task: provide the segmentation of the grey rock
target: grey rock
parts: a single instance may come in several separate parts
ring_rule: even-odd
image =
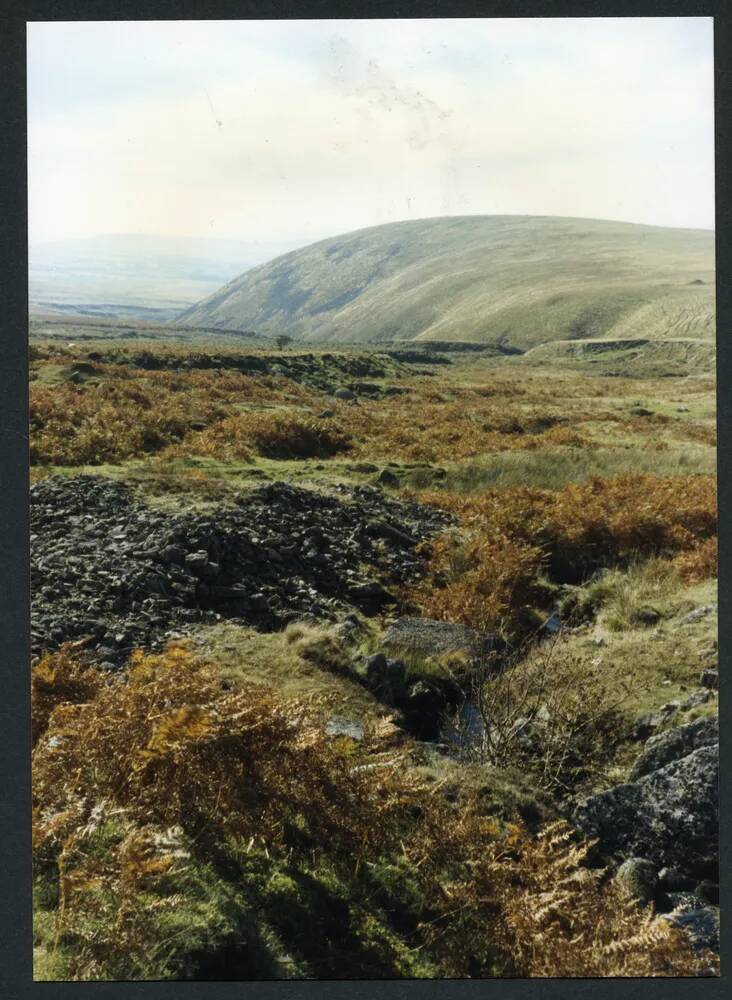
[[[405,532],[383,521],[369,521],[365,526],[364,531],[371,537],[382,538],[387,539],[405,547],[414,547],[416,540]]]
[[[682,703],[682,710],[687,711],[693,708],[709,702],[712,696],[711,690],[701,688],[691,693]]]
[[[356,393],[350,389],[342,387],[335,390],[333,394],[334,398],[344,401],[355,401],[357,398]]]
[[[328,736],[345,736],[357,742],[362,742],[365,734],[363,725],[356,721],[347,718],[339,715],[330,718],[326,723],[325,731]]]
[[[680,620],[680,625],[685,625],[690,624],[700,619],[717,610],[717,604],[709,604],[700,606],[687,614]]]
[[[652,862],[645,858],[632,857],[626,860],[618,869],[615,876],[618,882],[622,883],[629,893],[643,905],[647,904],[653,899],[658,879],[656,867]]]
[[[641,753],[636,760],[629,774],[629,781],[636,781],[643,776],[680,759],[690,752],[700,747],[718,743],[719,736],[717,719],[711,718],[703,718],[669,730],[649,739]]]
[[[586,836],[598,838],[602,850],[613,857],[638,856],[646,858],[658,867],[675,867],[686,873],[714,863],[718,853],[718,746],[702,746],[633,782],[623,784],[589,797],[574,810],[573,822]]]
[[[705,879],[697,884],[693,891],[696,896],[714,905],[719,905],[719,883],[715,882],[710,879]]]
[[[403,650],[427,656],[454,653],[465,653],[474,658],[480,657],[500,652],[505,646],[498,637],[489,633],[484,633],[464,625],[425,618],[402,617],[391,623],[383,638],[384,647],[398,652]]]
[[[186,566],[194,571],[203,569],[209,561],[209,555],[207,551],[203,550],[199,550],[199,551],[187,553],[185,557]]]
[[[719,937],[720,917],[718,908],[707,906],[678,913],[664,914],[659,918],[667,921],[676,927],[683,929],[690,937],[694,945],[700,949],[719,950]]]
[[[30,488],[31,524],[32,654],[73,639],[91,635],[91,648],[102,648],[109,662],[122,661],[133,646],[159,648],[172,628],[227,615],[262,629],[273,629],[310,607],[321,617],[335,619],[358,608],[369,615],[394,600],[386,584],[404,582],[423,573],[423,560],[405,540],[424,541],[451,523],[449,515],[413,502],[393,500],[376,488],[337,486],[330,496],[277,482],[239,495],[236,506],[207,514],[171,514],[149,507],[125,484],[95,476],[49,477]],[[380,522],[396,528],[390,537],[368,535],[364,526]]]

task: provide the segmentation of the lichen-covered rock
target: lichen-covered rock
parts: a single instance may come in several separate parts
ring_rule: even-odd
[[[718,723],[716,718],[702,718],[651,737],[636,760],[629,775],[629,781],[634,781],[679,759],[697,748],[718,743]]]
[[[615,878],[626,887],[629,893],[643,905],[647,904],[653,899],[658,879],[656,866],[646,858],[633,857],[626,860],[618,869]]]
[[[573,823],[588,837],[598,838],[601,851],[617,860],[639,856],[646,858],[659,868],[663,866],[673,867],[684,873],[703,874],[714,869],[718,856],[718,745],[703,746],[633,782],[620,785],[590,797],[578,806],[573,815]]]

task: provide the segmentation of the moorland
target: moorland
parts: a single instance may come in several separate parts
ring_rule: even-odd
[[[600,297],[581,279],[546,306],[550,275],[521,290],[491,319],[472,280],[454,288],[439,323],[430,319],[444,287],[425,305],[429,334],[413,329],[373,344],[366,317],[379,311],[354,296],[350,343],[336,342],[291,298],[287,343],[237,312],[236,329],[224,330],[227,295],[175,326],[57,317],[32,319],[30,343],[35,955],[36,979],[208,979],[714,975],[718,973],[716,478],[714,341],[707,250],[679,250],[668,230],[632,291],[616,245]],[[282,278],[282,258],[241,278],[235,295],[262,295]],[[413,261],[398,276],[381,274],[400,303],[431,278]]]

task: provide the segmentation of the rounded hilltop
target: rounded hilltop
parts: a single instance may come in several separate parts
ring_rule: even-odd
[[[247,271],[177,317],[177,324],[226,330],[252,329],[269,336],[284,332],[300,341],[373,343],[397,340],[473,341],[525,350],[546,341],[594,338],[713,338],[715,333],[714,290],[714,232],[705,230],[677,229],[589,219],[528,216],[449,216],[386,224],[324,239]]]

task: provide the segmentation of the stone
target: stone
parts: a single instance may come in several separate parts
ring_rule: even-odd
[[[719,947],[719,933],[720,921],[719,910],[714,907],[709,906],[678,913],[662,914],[660,918],[685,931],[698,949],[709,949],[717,951]]]
[[[718,690],[719,684],[719,670],[710,668],[703,671],[700,681],[702,686],[711,690]]]
[[[394,542],[402,546],[410,548],[415,546],[416,542],[410,535],[392,525],[382,521],[369,521],[365,526],[364,531],[369,537],[384,538]]]
[[[354,402],[357,398],[356,394],[353,390],[343,387],[342,387],[335,390],[333,394],[334,398],[343,401]]]
[[[704,879],[696,885],[693,891],[696,896],[714,905],[719,905],[719,883],[708,879]]]
[[[693,708],[709,702],[712,697],[712,693],[710,689],[701,688],[691,693],[682,703],[682,710],[687,711]]]
[[[709,604],[698,607],[687,614],[679,622],[680,625],[688,625],[717,610],[717,604]]]
[[[206,513],[168,513],[147,506],[128,485],[96,476],[52,476],[30,487],[31,535],[32,655],[87,634],[91,649],[103,649],[108,662],[122,662],[134,646],[159,649],[172,628],[214,619],[217,613],[266,630],[276,627],[288,617],[312,607],[319,617],[334,620],[358,609],[371,615],[394,600],[387,584],[405,582],[423,572],[423,559],[414,552],[414,543],[425,541],[452,523],[449,514],[413,502],[393,499],[374,487],[338,486],[328,495],[278,482],[238,495],[237,506]],[[396,529],[373,536],[364,531],[366,524],[381,523]],[[120,645],[116,636],[127,635]]]
[[[661,724],[663,720],[661,716],[645,713],[637,718],[634,723],[631,732],[631,739],[637,742],[645,742],[655,731]]]
[[[718,731],[718,721],[714,718],[703,718],[669,730],[649,739],[634,764],[629,774],[629,781],[634,781],[674,761],[678,760],[699,747],[716,744],[719,738]]]
[[[590,797],[578,805],[573,814],[573,824],[588,837],[597,838],[601,852],[616,858],[644,857],[658,867],[678,868],[684,875],[714,864],[718,854],[718,745],[703,745],[634,781],[619,785]]]
[[[204,550],[187,553],[185,557],[185,563],[187,567],[194,571],[201,570],[206,566],[209,560],[208,552]]]
[[[656,867],[646,858],[633,857],[628,859],[618,868],[615,877],[640,904],[646,905],[653,899],[658,879]]]
[[[481,632],[464,625],[425,618],[416,618],[405,616],[393,621],[385,632],[382,642],[385,648],[396,652],[407,651],[427,656],[439,656],[452,653],[464,653],[474,659],[503,651],[504,643],[496,635]]]
[[[365,734],[363,725],[356,721],[347,718],[343,716],[338,715],[330,718],[326,723],[325,730],[327,735],[332,736],[345,736],[357,742],[363,742]]]

